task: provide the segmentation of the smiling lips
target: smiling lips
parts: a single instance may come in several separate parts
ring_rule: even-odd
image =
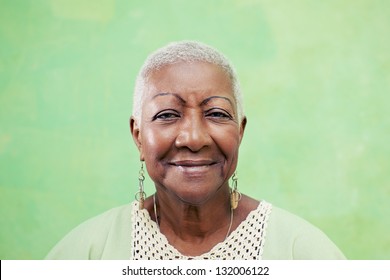
[[[178,161],[174,161],[170,163],[170,165],[177,167],[181,169],[186,172],[198,172],[205,171],[210,167],[216,164],[217,163],[216,161],[208,160],[182,160]]]
[[[207,160],[182,160],[178,161],[174,161],[170,163],[171,165],[183,167],[195,167],[210,166],[216,163],[215,161]]]

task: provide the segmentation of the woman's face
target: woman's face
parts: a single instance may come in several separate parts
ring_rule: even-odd
[[[208,200],[222,188],[228,186],[228,180],[235,170],[237,163],[239,146],[242,139],[246,121],[245,119],[238,123],[236,104],[233,94],[231,83],[226,73],[218,66],[203,62],[182,63],[166,66],[150,75],[144,97],[140,123],[132,119],[131,124],[132,134],[140,152],[141,160],[145,160],[145,164],[149,174],[156,186],[176,196],[181,200],[194,205],[198,205]]]

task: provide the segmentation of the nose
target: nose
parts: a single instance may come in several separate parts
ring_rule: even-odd
[[[180,129],[177,136],[175,140],[175,144],[177,148],[187,148],[193,152],[199,151],[203,148],[208,146],[212,143],[212,139],[209,133],[208,127],[203,121],[203,117],[192,114],[192,115],[182,119],[182,124],[179,129]]]

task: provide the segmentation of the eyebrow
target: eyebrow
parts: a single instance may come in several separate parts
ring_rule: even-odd
[[[164,96],[171,95],[175,97],[183,104],[187,103],[186,102],[181,96],[175,93],[165,92],[161,92],[163,93],[159,93],[153,96],[152,99],[154,99],[160,96]],[[231,104],[232,107],[234,107],[234,105],[232,101],[228,98],[223,96],[211,96],[207,98],[200,103],[201,106],[205,105],[213,99],[219,98],[217,99],[223,99],[227,101]]]
[[[171,95],[175,97],[183,104],[187,103],[186,102],[184,99],[177,94],[175,93],[165,92],[161,92],[163,93],[159,93],[155,95],[154,95],[152,99],[155,99],[156,97],[163,96]]]
[[[226,100],[230,103],[233,108],[234,106],[234,105],[232,101],[228,98],[223,96],[211,96],[207,98],[201,102],[201,105],[206,105],[207,103],[213,99],[217,98]]]

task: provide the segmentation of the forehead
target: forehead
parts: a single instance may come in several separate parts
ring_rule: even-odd
[[[156,70],[150,74],[147,80],[146,95],[154,94],[164,92],[168,92],[180,94],[190,93],[191,92],[221,94],[233,97],[232,83],[228,75],[220,66],[205,62],[181,62],[174,64],[165,66],[158,70]]]

